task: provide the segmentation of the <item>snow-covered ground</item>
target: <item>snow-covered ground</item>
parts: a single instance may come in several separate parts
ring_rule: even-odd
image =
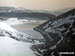
[[[25,33],[20,32],[15,29],[14,29],[5,23],[1,22],[0,23],[0,56],[35,56],[34,52],[30,49],[32,43],[30,43],[29,38],[31,38],[31,36]]]
[[[31,49],[30,50],[31,44],[32,43],[26,43],[18,41],[17,41],[9,37],[5,37],[7,36],[3,37],[0,37],[0,56],[35,56],[35,55]]]

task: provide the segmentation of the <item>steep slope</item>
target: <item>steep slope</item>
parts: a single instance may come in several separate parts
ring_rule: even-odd
[[[40,54],[44,54],[44,56],[50,56],[50,54],[54,54],[52,53],[57,54],[59,53],[57,52],[70,52],[75,51],[75,37],[74,39],[75,35],[75,9],[72,10],[67,12],[61,15],[60,15],[53,20],[50,20],[46,22],[45,23],[40,25],[40,26],[35,27],[34,30],[38,31],[40,33],[44,36],[44,40],[46,41],[42,41],[45,43],[37,46],[40,47],[36,49],[39,50]],[[42,53],[41,50],[44,50]]]

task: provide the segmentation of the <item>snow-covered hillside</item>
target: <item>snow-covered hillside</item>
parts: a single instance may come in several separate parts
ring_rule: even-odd
[[[67,51],[65,52],[70,51],[75,51],[75,9],[72,10],[57,17],[53,20],[50,20],[46,22],[45,23],[40,25],[40,26],[35,27],[34,30],[38,31],[40,33],[44,36],[45,43],[38,46],[41,46],[38,48],[37,49],[41,48],[39,49],[43,50],[45,50],[42,52],[39,50],[40,54],[44,53],[46,56],[50,56],[48,55],[52,53],[51,52],[55,54],[56,52],[56,54],[61,51],[62,52]],[[44,51],[46,50],[48,51]],[[46,52],[48,53],[45,53]]]
[[[30,48],[32,44],[32,36],[29,35],[25,33],[20,32],[14,29],[5,23],[1,22],[0,23],[0,56],[35,56],[34,52],[30,49]]]

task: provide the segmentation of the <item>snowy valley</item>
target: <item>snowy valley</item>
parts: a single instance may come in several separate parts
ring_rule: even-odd
[[[1,16],[0,21],[0,56],[50,56],[54,55],[55,56],[55,53],[60,51],[63,50],[63,52],[65,47],[65,51],[68,50],[66,51],[70,50],[68,51],[72,50],[70,51],[74,50],[75,44],[74,45],[75,41],[75,37],[74,39],[75,35],[75,9],[72,10],[68,12],[58,16],[55,18],[47,20],[42,19],[34,20],[29,20],[31,19],[35,19],[35,17],[33,18],[28,17],[26,18],[20,18],[14,17],[16,18],[12,17],[11,18],[9,17],[4,18],[6,17],[4,17],[2,18]],[[26,9],[22,9],[23,11],[20,12],[24,12],[25,10]],[[28,10],[28,11],[25,12],[27,12],[31,13],[29,12],[32,12]],[[0,13],[4,13],[6,12],[2,12]],[[34,12],[35,12],[37,11],[32,11]],[[71,45],[73,46],[68,46]],[[18,10],[20,10],[19,8]],[[10,10],[9,12],[11,12]],[[6,13],[8,13],[7,11]]]

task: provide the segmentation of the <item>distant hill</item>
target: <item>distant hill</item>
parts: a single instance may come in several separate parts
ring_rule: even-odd
[[[72,7],[70,8],[65,8],[54,11],[50,11],[50,13],[57,16],[62,14],[75,8]]]
[[[21,18],[34,19],[50,19],[56,17],[56,16],[47,12],[42,11],[44,12],[41,11],[33,10],[28,10],[23,8],[19,8],[9,7],[0,7],[0,17],[14,17]]]

